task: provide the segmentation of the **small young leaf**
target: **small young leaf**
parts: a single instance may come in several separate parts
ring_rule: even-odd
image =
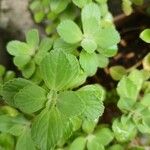
[[[96,141],[98,140],[94,138],[94,135],[89,135],[88,141],[87,144],[87,149],[90,150],[94,150],[92,149],[97,150],[105,150],[104,146],[98,141]],[[90,136],[91,136],[91,137],[90,138]],[[92,136],[93,136],[93,137],[92,138]]]
[[[82,33],[80,29],[76,23],[71,20],[65,20],[59,24],[57,28],[58,33],[64,41],[68,43],[73,44],[80,42],[82,39]]]
[[[86,4],[92,2],[92,0],[72,0],[74,4],[81,8],[85,6]]]
[[[134,82],[129,79],[125,76],[120,80],[120,81],[118,85],[117,90],[118,94],[122,97],[132,99],[133,99],[135,102],[139,93],[138,87],[134,84]]]
[[[117,119],[115,119],[113,123],[112,128],[114,132],[115,138],[116,138],[118,142],[124,142],[131,141],[135,137],[137,132],[135,124],[132,122],[132,120],[125,116],[122,116],[121,121]]]
[[[4,74],[6,70],[6,68],[2,65],[0,65],[0,76],[1,78]]]
[[[116,29],[114,29],[116,28],[112,26],[108,26],[103,28],[102,28],[99,33],[99,39],[98,37],[97,41],[99,45],[99,47],[104,48],[108,48],[117,44],[120,42],[120,36]]]
[[[103,55],[101,54],[97,54],[98,66],[99,68],[103,68],[107,67],[109,63],[109,59]]]
[[[98,65],[98,61],[96,53],[94,53],[90,54],[84,51],[83,51],[80,53],[80,57],[79,61],[81,65],[81,66],[85,72],[88,76],[92,76],[96,73]]]
[[[72,54],[67,54],[62,51],[59,51],[56,50],[52,51],[45,57],[41,63],[40,67],[41,69],[42,76],[44,80],[46,85],[51,89],[53,90],[57,90],[58,91],[63,89],[71,83],[73,79],[77,77],[79,74],[80,70],[78,61],[75,56],[71,55]]]
[[[114,145],[112,145],[112,146],[107,149],[109,150],[124,150],[124,147],[122,145],[116,144]]]
[[[143,68],[148,71],[150,71],[150,53],[148,53],[144,58],[142,64],[143,64]]]
[[[34,14],[34,19],[36,23],[38,23],[42,22],[43,18],[44,20],[45,14],[42,10],[37,12]]]
[[[67,43],[61,39],[59,38],[56,40],[55,41],[53,46],[54,50],[60,50],[64,51],[68,53],[75,54],[77,54],[76,50],[77,48],[77,44],[71,44]]]
[[[30,61],[27,65],[22,68],[22,75],[26,78],[28,79],[29,78],[34,74],[36,68],[35,63],[34,61]]]
[[[150,43],[150,29],[146,29],[140,34],[140,38],[147,43]]]
[[[95,41],[93,41],[95,40],[90,38],[86,38],[82,40],[81,45],[87,53],[92,53],[97,49],[97,45]]]
[[[133,9],[132,8],[132,4],[131,0],[123,0],[122,3],[122,8],[124,12],[126,15],[130,15],[132,13]]]
[[[32,48],[36,49],[39,43],[39,37],[38,30],[34,29],[31,30],[26,33],[26,38],[27,44],[29,44]]]
[[[29,55],[20,55],[22,56],[18,56],[14,57],[14,64],[20,69],[21,69],[27,64],[28,64],[31,58]]]
[[[17,41],[12,41],[10,42],[9,42],[7,46],[7,50],[9,53],[10,54],[14,56],[27,55],[32,55],[33,52],[32,51],[30,46],[27,46],[29,45],[23,42]]]
[[[62,12],[64,9],[65,11],[65,9],[69,3],[69,0],[60,0],[54,1],[56,0],[51,0],[50,3],[50,7],[53,13],[54,12],[56,14],[58,14]]]
[[[46,99],[47,101],[46,96],[46,91],[42,88],[38,86],[33,84],[34,85],[29,85],[20,90],[15,96],[14,99],[14,105],[22,111],[26,113],[32,113],[37,111],[41,109],[44,106]]]
[[[106,128],[101,128],[96,130],[94,134],[95,136],[95,140],[99,141],[99,143],[100,143],[105,146],[106,146],[113,140],[114,136],[113,132],[108,128],[104,127]]]
[[[84,137],[78,137],[70,144],[72,145],[70,145],[68,150],[84,150],[86,145],[86,138]]]
[[[119,80],[127,73],[125,68],[122,66],[114,66],[110,68],[110,74],[113,79],[117,81]]]
[[[39,47],[39,51],[43,51],[41,52],[45,51],[46,52],[50,50],[52,46],[53,42],[54,41],[50,38],[45,37],[47,38],[42,39],[40,44]]]

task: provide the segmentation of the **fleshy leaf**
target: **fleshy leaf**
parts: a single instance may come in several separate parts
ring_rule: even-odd
[[[85,104],[79,97],[76,93],[77,92],[70,91],[66,91],[68,92],[64,92],[60,94],[59,93],[58,99],[57,106],[61,113],[68,117],[69,118],[76,116],[78,116],[82,114],[85,109]]]
[[[118,94],[122,97],[132,99],[136,101],[138,94],[139,91],[137,87],[134,83],[134,82],[129,79],[125,76],[120,80],[120,81],[118,85],[117,90]]]
[[[28,64],[31,58],[29,55],[20,55],[22,56],[18,56],[14,57],[14,63],[19,69],[23,68],[26,64]]]
[[[57,14],[58,14],[64,10],[67,6],[69,4],[69,0],[60,0],[54,1],[56,0],[51,0],[50,3],[50,7],[52,11],[53,12]]]
[[[111,77],[115,80],[119,80],[127,73],[125,68],[122,66],[114,66],[110,68],[110,73]]]
[[[86,138],[84,137],[78,137],[70,144],[72,145],[70,145],[68,150],[84,150],[86,145]]]
[[[9,42],[7,46],[7,50],[9,53],[10,54],[14,56],[27,55],[32,55],[33,52],[30,46],[27,44],[23,42],[17,41],[13,41]]]
[[[96,53],[94,53],[90,54],[84,51],[83,50],[80,54],[80,58],[79,61],[81,65],[81,66],[88,76],[92,76],[96,73],[98,65],[98,61]]]
[[[47,100],[46,95],[46,91],[42,88],[38,86],[33,84],[34,85],[29,85],[20,90],[15,96],[14,98],[14,102],[15,106],[21,110],[22,111],[26,113],[32,113],[37,111],[41,109],[44,105],[46,100]]]
[[[36,148],[33,141],[31,137],[31,133],[29,129],[24,129],[26,130],[22,133],[21,137],[20,135],[17,141],[16,148],[16,150],[30,150],[28,149],[32,150],[36,150]]]
[[[112,131],[108,128],[104,127],[104,128],[97,129],[94,134],[95,136],[95,140],[96,140],[103,145],[106,146],[113,140],[114,136]]]
[[[28,79],[29,78],[34,74],[36,68],[35,63],[34,61],[30,61],[27,65],[22,68],[22,75],[26,78]]]
[[[150,29],[146,29],[140,34],[140,38],[147,43],[150,43]]]
[[[51,110],[43,110],[40,114],[35,120],[33,123],[31,131],[32,137],[34,141],[40,149],[45,150],[54,148],[61,139],[63,136],[65,129],[64,130],[64,125],[66,122],[66,121],[64,122],[63,117],[60,113],[56,108],[52,108]]]
[[[97,48],[97,45],[95,41],[93,40],[95,39],[86,38],[82,40],[81,45],[84,49],[85,51],[89,53],[93,53]]]
[[[72,0],[74,4],[81,8],[85,6],[87,3],[92,2],[92,0]]]
[[[82,39],[82,33],[80,29],[76,23],[71,20],[65,20],[63,21],[58,25],[57,30],[59,34],[64,41],[68,43],[73,44],[80,42]]]
[[[82,116],[88,120],[95,121],[96,123],[98,119],[102,114],[104,110],[103,102],[102,102],[104,99],[104,91],[100,86],[96,85],[88,85],[78,90],[77,93],[80,98],[80,100],[81,98],[83,102],[84,101],[86,108],[83,113]]]
[[[120,42],[120,36],[116,29],[114,29],[116,28],[112,26],[108,26],[103,28],[102,28],[99,33],[99,38],[97,38],[97,41],[99,45],[99,47],[104,48],[108,48],[117,44]]]
[[[27,44],[29,44],[32,48],[36,49],[39,43],[39,37],[38,30],[34,29],[31,30],[26,33],[26,38]]]
[[[79,75],[79,72],[80,70],[78,61],[75,56],[71,55],[72,54],[67,54],[62,51],[59,51],[55,50],[53,51],[52,51],[45,57],[41,63],[40,67],[41,69],[42,76],[46,84],[50,89],[59,91],[60,90],[64,89],[65,87],[71,83],[71,81]]]
[[[25,87],[25,86],[33,84],[29,81],[21,78],[16,78],[18,79],[14,79],[9,81],[4,84],[2,91],[2,95],[4,100],[10,105],[14,105],[14,97],[19,91]]]

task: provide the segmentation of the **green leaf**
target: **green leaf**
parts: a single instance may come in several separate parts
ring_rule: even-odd
[[[34,59],[36,63],[36,64],[40,65],[40,64],[42,60],[48,53],[48,50],[49,52],[52,46],[53,40],[49,38],[44,38],[41,42],[39,46],[39,49],[36,54],[34,58]]]
[[[4,84],[2,91],[2,95],[4,100],[10,105],[14,105],[14,96],[22,89],[26,86],[32,84],[30,81],[20,78],[16,78],[18,79],[14,79],[9,81]]]
[[[2,65],[0,65],[0,76],[1,78],[4,74],[6,70],[6,68]]]
[[[13,136],[10,135],[6,133],[0,133],[0,149],[3,150],[14,150],[15,141]]]
[[[140,34],[140,38],[147,43],[150,43],[150,29],[146,29]]]
[[[51,38],[45,37],[45,38],[41,40],[41,42],[39,46],[39,51],[43,51],[42,52],[44,51],[47,52],[48,51],[52,48],[53,40]]]
[[[36,23],[38,23],[42,22],[45,16],[45,14],[42,10],[37,12],[34,14],[34,19]]]
[[[30,61],[27,65],[23,67],[21,71],[22,71],[22,73],[23,77],[27,78],[27,79],[31,77],[34,73],[36,68],[35,63],[34,61]]]
[[[130,79],[125,76],[120,80],[120,81],[117,87],[117,91],[119,95],[120,96],[126,98],[133,99],[135,102],[139,93],[138,87],[134,84],[134,82],[130,80]]]
[[[26,38],[27,44],[29,44],[32,48],[36,49],[38,47],[39,43],[39,37],[38,30],[34,29],[31,30],[26,33]]]
[[[58,51],[54,50],[55,51],[51,51],[50,54],[45,57],[41,63],[40,67],[41,69],[42,76],[45,82],[45,83],[50,89],[59,91],[60,90],[65,89],[65,87],[69,85],[75,77],[76,78],[79,74],[79,72],[80,70],[78,61],[75,56],[71,55],[72,54],[67,54],[62,51]]]
[[[97,86],[99,85],[88,85],[82,88],[77,91],[78,95],[83,102],[84,100],[84,104],[85,102],[86,107],[84,111],[82,116],[88,120],[95,121],[96,123],[98,119],[102,114],[104,110],[104,107],[102,102],[104,98],[104,90],[100,87]]]
[[[114,145],[112,145],[112,146],[107,149],[109,150],[124,150],[124,147],[122,145],[116,144]]]
[[[84,150],[86,145],[86,138],[84,137],[78,137],[70,144],[72,145],[70,145],[68,150]]]
[[[53,149],[61,139],[63,137],[64,131],[64,124],[67,122],[64,122],[63,117],[60,113],[56,108],[52,108],[51,110],[43,110],[40,114],[35,120],[33,123],[31,131],[32,137],[34,141],[37,145],[39,149],[45,150],[49,149]]]
[[[107,67],[109,63],[109,59],[103,55],[101,54],[97,54],[98,66],[99,68],[103,68]]]
[[[53,48],[55,49],[53,50],[61,50],[67,52],[67,53],[76,54],[77,52],[76,53],[77,45],[75,44],[70,44],[63,41],[62,39],[58,38],[59,39],[55,40]]]
[[[22,55],[20,56],[16,56],[14,59],[14,63],[19,69],[23,68],[26,64],[28,64],[31,58],[31,56],[27,55]]]
[[[94,3],[90,3],[88,4],[82,9],[81,16],[83,29],[84,33],[84,37],[89,38],[95,39],[99,38],[99,34],[97,33],[99,33],[100,25],[99,25],[101,14],[100,15],[100,10],[98,5]]]
[[[98,84],[91,84],[93,85],[88,85],[84,86],[78,90],[81,91],[79,90],[84,91],[89,91],[93,92],[96,97],[102,101],[104,101],[106,93],[105,92],[104,88]]]
[[[114,29],[116,28],[112,26],[108,26],[103,28],[102,28],[99,33],[99,38],[97,40],[99,47],[104,48],[108,48],[117,44],[120,42],[120,36],[116,29]]]
[[[4,83],[15,78],[16,75],[14,71],[8,70],[5,74],[3,81],[4,79]]]
[[[122,3],[122,8],[124,12],[126,15],[130,15],[132,13],[133,9],[132,8],[132,4],[131,0],[123,0]]]
[[[69,3],[69,0],[60,0],[54,1],[56,0],[51,0],[50,3],[50,5],[51,11],[57,14],[58,14],[64,10],[65,10]]]
[[[63,21],[58,25],[57,30],[58,33],[64,41],[68,43],[73,44],[80,42],[82,39],[82,33],[80,29],[76,23],[71,20],[65,20]]]
[[[109,71],[110,71],[110,74],[113,79],[117,81],[121,79],[125,74],[126,76],[127,71],[126,73],[126,69],[122,66],[112,66]]]
[[[117,45],[113,45],[113,46],[106,48],[99,48],[97,49],[99,53],[107,57],[111,57],[116,55],[118,50],[118,49]]]
[[[136,102],[135,100],[128,98],[121,97],[119,100],[117,105],[120,110],[124,112],[132,111],[133,107]]]
[[[18,137],[20,138],[18,138],[16,146],[16,150],[30,150],[28,149],[32,150],[36,150],[36,148],[31,137],[31,133],[29,129],[26,129],[21,136]]]
[[[82,129],[85,133],[90,134],[93,132],[97,124],[98,123],[94,121],[90,121],[85,119],[84,121],[83,119],[82,128]]]
[[[7,46],[7,50],[9,53],[10,54],[14,56],[27,55],[32,55],[33,51],[32,53],[31,47],[27,44],[23,42],[17,41],[12,41],[8,43]]]
[[[20,90],[15,96],[14,99],[14,105],[22,111],[26,113],[32,113],[37,111],[44,107],[45,101],[47,100],[46,95],[46,91],[42,88],[38,86],[33,84],[34,85],[29,85]]]
[[[97,48],[97,45],[95,41],[93,40],[95,39],[90,38],[86,38],[82,40],[81,45],[84,49],[85,51],[89,53],[93,53]]]
[[[98,66],[98,61],[96,53],[94,53],[90,54],[84,51],[83,50],[80,54],[79,63],[80,61],[81,66],[85,72],[88,76],[92,76],[96,73]]]
[[[100,12],[99,6],[95,3],[90,3],[86,5],[82,10],[81,16],[82,18],[82,22],[84,31],[85,33],[85,29],[88,28],[89,23],[93,24],[91,23],[93,22],[89,22],[91,18],[92,20],[93,18],[96,19],[97,22],[101,21],[100,20],[101,15]],[[85,24],[88,23],[88,25]],[[89,13],[90,12],[92,13]]]
[[[67,91],[67,92],[60,93],[58,97],[57,104],[57,106],[61,113],[68,117],[69,118],[76,116],[78,116],[82,114],[85,109],[85,103],[81,100],[83,99],[80,99],[76,92],[71,91]]]
[[[108,128],[104,127],[104,128],[97,129],[94,134],[95,138],[95,140],[105,146],[106,146],[113,140],[114,136],[113,132]]]
[[[135,69],[131,72],[130,73],[128,77],[136,86],[139,92],[141,89],[143,84],[146,79],[144,75],[144,74],[145,73],[140,70]]]
[[[13,117],[8,115],[0,115],[0,120],[1,122],[0,127],[0,131],[3,132],[11,134],[15,136],[19,136],[22,132],[22,130],[24,127],[24,126],[28,125],[28,121],[23,117],[21,116],[17,116]]]
[[[149,107],[150,109],[150,93],[146,93],[148,94],[145,94],[141,101],[141,102],[145,107]]]
[[[72,0],[74,4],[81,8],[85,6],[86,4],[92,2],[92,0]]]
[[[92,149],[97,150],[105,150],[104,146],[98,141],[94,138],[94,135],[89,135],[87,145],[87,149],[90,150],[94,150]]]
[[[114,132],[115,138],[116,138],[118,142],[126,142],[130,141],[135,138],[136,134],[137,133],[135,124],[133,123],[131,119],[125,116],[122,116],[121,120],[115,119],[113,123],[112,128]]]
[[[148,53],[144,58],[142,62],[143,66],[144,69],[148,71],[150,71],[150,53]]]

